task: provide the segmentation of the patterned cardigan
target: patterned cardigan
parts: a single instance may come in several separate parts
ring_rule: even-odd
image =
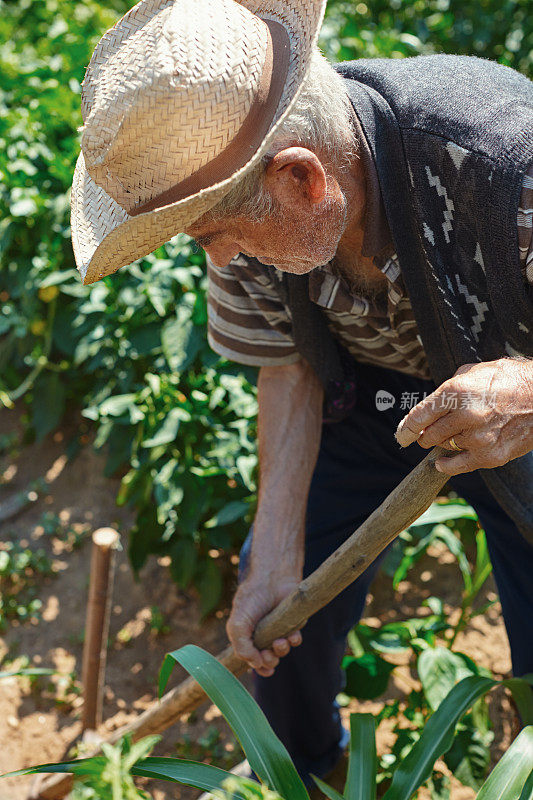
[[[451,376],[462,364],[495,359],[507,355],[533,356],[533,287],[524,281],[518,261],[517,212],[523,178],[533,158],[533,83],[511,69],[478,58],[440,55],[397,60],[374,59],[351,62],[336,67],[347,80],[347,88],[374,157],[388,220],[433,380],[439,384]],[[325,383],[343,373],[343,360],[319,310],[311,305],[304,277],[285,274],[285,294],[292,313],[295,341],[302,355],[312,364]],[[533,542],[533,452],[501,467],[479,471],[493,494],[527,539]]]

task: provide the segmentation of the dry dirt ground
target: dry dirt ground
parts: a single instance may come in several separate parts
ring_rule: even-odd
[[[11,626],[0,640],[0,661],[26,654],[32,665],[53,668],[64,677],[73,671],[79,682],[91,548],[89,532],[101,526],[114,526],[120,531],[125,545],[133,514],[115,505],[118,480],[103,477],[103,459],[87,444],[71,463],[65,457],[65,444],[73,431],[66,428],[13,454],[0,456],[0,504],[41,476],[46,478],[46,490],[19,516],[3,524],[1,536],[44,547],[53,559],[56,576],[42,579],[38,590],[44,605],[39,622]],[[201,623],[196,594],[177,590],[163,564],[152,557],[136,583],[124,551],[118,555],[113,597],[106,680],[103,730],[112,730],[128,721],[154,701],[158,671],[165,653],[192,642],[215,654],[226,645],[225,625],[233,586],[229,586],[225,607]],[[49,679],[39,678],[32,687],[28,679],[11,678],[0,681],[0,773],[60,758],[80,731],[79,683],[55,676],[55,688],[50,690]],[[443,598],[449,609],[458,607],[460,587],[458,569],[445,551],[436,558],[425,558],[395,593],[387,577],[377,577],[366,613],[368,624],[413,616],[419,611],[423,599],[433,593]],[[165,733],[155,752],[161,755],[180,755],[216,763],[229,768],[242,758],[239,748],[216,708],[206,704],[191,717],[176,724]],[[510,673],[510,658],[498,603],[461,635],[456,646],[501,677]],[[496,760],[511,742],[513,715],[508,699],[500,691],[491,697],[491,714],[496,729],[492,760]],[[41,523],[44,512],[52,512],[77,531],[89,531],[79,547],[74,549],[44,534]],[[400,698],[416,684],[416,676],[404,667],[395,672],[385,699]],[[172,784],[150,783],[154,800],[177,798],[193,800],[199,792]],[[0,782],[0,800],[23,800],[32,779],[16,778]],[[20,421],[15,412],[0,412],[0,436],[20,429]],[[160,635],[150,623],[153,605],[161,611],[170,632]],[[346,720],[352,710],[379,710],[381,703],[353,703],[342,712]],[[383,753],[390,743],[391,733],[384,723],[378,732],[378,748]],[[470,799],[474,794],[454,782],[451,800]],[[494,597],[494,586],[490,579],[483,599]],[[183,676],[177,669],[171,684],[177,683]]]

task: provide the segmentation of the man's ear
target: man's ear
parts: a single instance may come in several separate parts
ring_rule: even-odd
[[[321,203],[325,198],[327,193],[327,178],[323,165],[315,153],[303,147],[296,146],[287,148],[277,153],[268,164],[265,177],[265,187],[274,197],[283,203],[296,203],[300,202],[313,205]]]

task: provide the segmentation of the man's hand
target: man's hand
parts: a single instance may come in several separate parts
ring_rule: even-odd
[[[234,597],[232,609],[226,628],[229,639],[236,653],[263,677],[271,676],[281,657],[287,654],[291,648],[299,645],[303,639],[299,630],[291,632],[287,638],[276,639],[270,648],[259,651],[254,645],[252,638],[254,630],[259,621],[297,587],[299,582],[298,578],[270,578],[250,576],[241,583]]]
[[[533,360],[504,358],[489,362],[462,365],[456,373],[410,411],[400,423],[396,432],[398,443],[405,447],[415,441],[425,449],[438,445],[453,450],[450,441],[451,436],[462,452],[438,459],[435,465],[438,470],[451,476],[472,471],[479,468],[491,468],[500,466],[531,451],[533,447]]]

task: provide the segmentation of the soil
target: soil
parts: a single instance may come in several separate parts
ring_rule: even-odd
[[[30,444],[0,459],[0,503],[44,476],[47,489],[18,516],[2,524],[2,539],[10,538],[46,549],[54,563],[55,577],[41,579],[38,594],[44,604],[39,621],[11,625],[0,641],[0,663],[26,655],[34,666],[54,668],[62,677],[30,679],[11,678],[0,680],[0,773],[47,761],[60,760],[80,732],[80,689],[82,646],[91,550],[90,532],[100,527],[114,526],[121,533],[124,549],[117,556],[109,641],[102,733],[120,726],[150,705],[155,700],[158,670],[166,652],[192,642],[215,654],[226,645],[225,625],[235,584],[228,586],[223,608],[202,622],[195,591],[180,592],[169,577],[164,559],[151,558],[136,581],[127,558],[127,532],[133,521],[132,511],[115,506],[119,480],[103,477],[104,458],[87,443],[70,463],[65,456],[65,445],[76,429],[76,420],[39,443]],[[377,576],[365,613],[368,625],[421,614],[421,603],[430,594],[443,598],[448,611],[459,614],[460,584],[457,566],[444,548],[423,559],[395,592],[387,576]],[[229,768],[243,758],[239,746],[215,707],[207,704],[165,732],[154,753],[161,755],[182,755]],[[456,647],[501,677],[510,675],[510,656],[498,602],[459,636]],[[516,734],[513,709],[503,692],[496,691],[489,700],[494,729],[493,762],[500,757]],[[45,534],[42,524],[43,512],[53,512],[82,538],[77,548]],[[194,800],[198,791],[162,782],[144,784],[156,800]],[[405,664],[395,671],[384,699],[402,698],[418,681]],[[22,777],[0,781],[0,800],[22,800],[34,778]],[[0,412],[0,435],[22,431],[20,416],[15,412]],[[353,703],[341,710],[347,724],[351,711],[378,711],[382,702]],[[378,752],[385,752],[391,741],[390,726],[383,722],[378,731]],[[452,800],[468,800],[474,793],[453,781]],[[496,598],[494,584],[490,578],[480,602]],[[153,606],[160,611],[168,632],[152,621]],[[170,682],[177,684],[185,675],[177,669]],[[234,553],[230,560],[234,566],[238,560]],[[249,686],[250,675],[243,682]]]

